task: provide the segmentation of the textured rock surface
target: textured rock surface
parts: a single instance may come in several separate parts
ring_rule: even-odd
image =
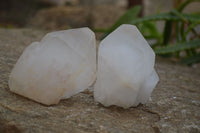
[[[70,97],[86,89],[91,85],[92,85],[96,78],[96,41],[94,33],[88,28],[80,28],[76,29],[66,30],[48,33],[41,41],[37,42],[33,42],[25,49],[15,65],[10,75],[9,82],[9,87],[11,91],[46,105],[57,104],[61,99],[65,99]]]
[[[199,90],[200,82],[200,66],[190,67],[179,65],[163,59],[157,59],[156,69],[159,75],[160,79],[159,83],[152,93],[152,101],[150,101],[145,105],[141,105],[137,107],[128,109],[124,109],[113,106],[108,108],[106,108],[101,105],[94,102],[92,91],[86,91],[78,94],[69,99],[61,101],[58,105],[47,107],[10,92],[8,86],[8,76],[13,66],[25,47],[31,42],[40,40],[44,33],[40,31],[24,30],[6,30],[0,29],[0,132],[7,133],[35,132],[39,133],[52,132],[63,132],[92,133],[96,132],[111,133],[133,133],[146,132],[151,133],[158,132],[167,133],[167,132],[174,133],[178,132],[185,133],[196,133],[200,132],[200,88]]]
[[[127,24],[123,24],[101,41],[98,52],[98,66],[97,79],[94,88],[94,96],[95,100],[101,103],[106,106],[115,105],[125,108],[131,107],[131,106],[135,107],[140,103],[145,104],[150,97],[152,92],[156,85],[159,80],[158,76],[154,68],[155,60],[155,54],[136,26],[131,25]]]

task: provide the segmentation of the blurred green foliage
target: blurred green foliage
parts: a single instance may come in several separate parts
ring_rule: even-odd
[[[151,45],[154,50],[156,54],[161,55],[168,57],[174,57],[178,58],[180,62],[187,64],[192,64],[198,62],[200,62],[200,32],[199,34],[196,30],[198,25],[200,30],[200,11],[199,13],[195,13],[187,14],[182,12],[185,7],[192,2],[200,2],[200,0],[186,0],[184,3],[180,3],[177,9],[172,9],[170,12],[166,13],[160,13],[153,15],[140,18],[137,17],[141,9],[141,7],[140,6],[136,6],[132,8],[125,12],[125,14],[120,17],[109,29],[96,29],[97,32],[105,32],[104,37],[106,36],[122,24],[131,24],[136,25],[143,35],[147,40],[154,40],[152,44]],[[159,31],[156,25],[157,21],[164,21],[165,25],[164,28],[161,33]]]

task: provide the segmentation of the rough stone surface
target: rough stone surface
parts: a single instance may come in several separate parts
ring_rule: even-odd
[[[10,92],[8,86],[8,76],[13,66],[25,47],[31,42],[40,40],[45,33],[40,31],[35,31],[26,29],[20,30],[10,30],[0,29],[0,132],[7,133],[35,132],[39,133],[52,132],[63,132],[92,133],[96,132],[107,133],[130,133],[137,132],[160,133],[158,132],[167,133],[167,132],[174,133],[178,132],[185,133],[196,133],[200,132],[200,112],[199,114],[200,106],[200,66],[190,67],[179,65],[164,59],[158,58],[156,64],[156,69],[160,78],[160,82],[154,90],[152,94],[152,101],[150,101],[146,104],[134,108],[124,109],[114,106],[106,108],[94,101],[93,97],[92,88],[76,95],[69,99],[61,101],[58,105],[52,106],[46,106],[42,105]]]

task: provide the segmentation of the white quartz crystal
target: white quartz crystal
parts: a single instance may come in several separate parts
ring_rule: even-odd
[[[86,28],[82,28],[78,29],[74,29],[62,31],[54,32],[48,34],[39,42],[34,42],[26,48],[14,67],[11,73],[9,81],[9,86],[11,91],[36,101],[46,105],[57,104],[61,98],[62,99],[68,98],[73,95],[87,88],[92,84],[95,79],[96,75],[96,42],[94,33],[90,29]]]
[[[95,84],[94,91],[94,96],[95,100],[101,103],[106,106],[115,105],[120,106],[124,108],[127,108],[132,106],[136,106],[140,103],[144,104],[149,98],[153,89],[156,85],[159,79],[157,74],[154,69],[155,55],[153,51],[147,42],[138,30],[136,26],[130,25],[126,25],[122,25],[104,39],[100,44],[98,54],[98,65],[97,80]]]

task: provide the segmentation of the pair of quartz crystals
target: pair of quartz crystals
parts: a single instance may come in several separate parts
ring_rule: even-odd
[[[115,105],[125,108],[136,106],[140,103],[145,103],[149,98],[153,89],[156,85],[159,79],[154,69],[155,56],[154,52],[138,30],[136,26],[124,24],[122,25],[109,35],[101,42],[98,51],[98,64],[97,81],[96,78],[96,42],[94,33],[88,28],[83,28],[67,30],[49,33],[39,42],[34,42],[26,48],[14,67],[11,73],[9,81],[9,86],[11,91],[46,105],[57,104],[62,99],[68,98],[88,88],[96,80],[94,87],[94,99],[106,106]]]

